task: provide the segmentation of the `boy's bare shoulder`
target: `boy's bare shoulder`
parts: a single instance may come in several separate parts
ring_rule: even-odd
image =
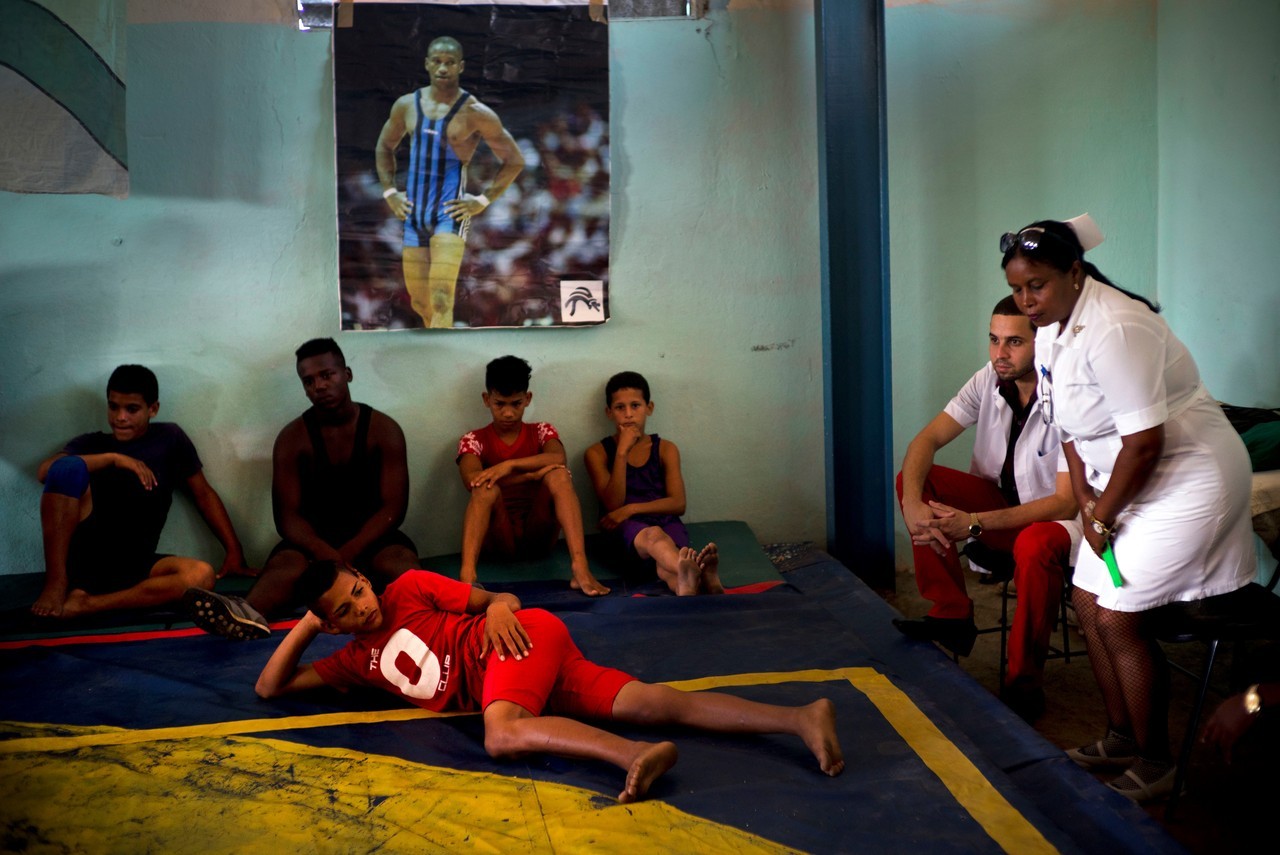
[[[275,442],[276,448],[286,448],[298,446],[307,438],[307,432],[303,416],[299,415],[284,426],[278,434]]]
[[[370,407],[370,434],[376,436],[396,436],[403,437],[403,430],[397,421],[392,416]]]

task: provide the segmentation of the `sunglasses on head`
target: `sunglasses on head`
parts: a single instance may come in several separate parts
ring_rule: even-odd
[[[1055,241],[1061,245],[1070,249],[1075,252],[1076,248],[1070,245],[1068,241],[1042,227],[1032,226],[1023,229],[1017,232],[1006,232],[1000,239],[1000,249],[1001,253],[1007,253],[1016,247],[1024,251],[1034,252],[1040,249],[1045,240]]]

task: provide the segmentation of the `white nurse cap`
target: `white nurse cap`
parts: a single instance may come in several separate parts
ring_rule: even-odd
[[[1102,243],[1105,239],[1099,227],[1087,212],[1064,222],[1075,232],[1075,233],[1084,251],[1089,251]]]

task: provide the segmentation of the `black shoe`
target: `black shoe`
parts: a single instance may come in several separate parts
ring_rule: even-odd
[[[264,638],[270,635],[271,629],[266,619],[242,598],[220,594],[200,588],[187,588],[182,600],[191,621],[206,632],[235,640],[250,640]]]
[[[977,630],[972,618],[962,619],[948,619],[926,616],[921,619],[908,619],[896,618],[891,622],[901,633],[911,639],[936,642],[960,657],[969,655],[976,640]]]
[[[1043,689],[1037,686],[1028,686],[1015,683],[1004,688],[1000,695],[1002,701],[1021,718],[1029,724],[1034,724],[1044,713],[1046,704],[1045,695]]]

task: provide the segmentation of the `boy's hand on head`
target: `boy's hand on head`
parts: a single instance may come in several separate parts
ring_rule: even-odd
[[[297,628],[304,630],[308,630],[318,634],[323,631],[323,620],[315,612],[308,609],[302,618],[298,620]]]
[[[144,489],[150,491],[157,485],[158,481],[151,469],[142,461],[123,454],[116,454],[115,467],[133,472],[138,478]]]
[[[519,660],[528,655],[532,647],[532,643],[525,629],[516,618],[509,606],[501,602],[493,602],[486,608],[486,617],[485,632],[481,650],[481,658],[487,656],[491,651],[497,654],[499,659],[504,661],[508,653]]]

